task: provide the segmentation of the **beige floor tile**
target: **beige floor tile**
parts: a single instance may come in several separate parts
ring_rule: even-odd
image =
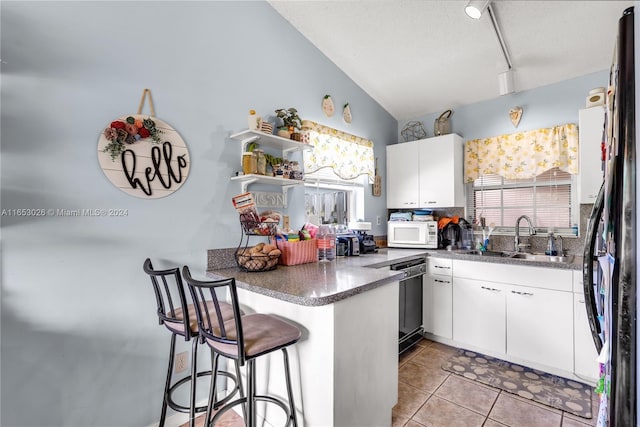
[[[404,427],[425,427],[424,425],[417,422],[413,420],[411,420],[407,422]]]
[[[422,391],[403,382],[399,382],[398,389],[398,402],[392,412],[400,417],[411,418],[416,412],[425,402],[428,398],[429,394]]]
[[[413,358],[416,354],[422,350],[425,346],[419,346],[417,345],[399,355],[399,366],[401,366]]]
[[[399,374],[399,381],[410,385],[417,388],[422,392],[433,393],[443,382],[449,375],[447,372],[439,368],[431,368],[409,361],[400,367]]]
[[[564,415],[562,422],[562,427],[588,427],[589,425],[590,424],[583,423],[573,418],[569,418],[565,416]]]
[[[430,348],[436,349],[444,353],[449,355],[453,355],[457,353],[459,349],[458,348],[449,346],[441,343],[435,342],[431,342]]]
[[[494,420],[488,419],[487,419],[483,425],[483,427],[506,427],[506,425],[504,424],[502,424]]]
[[[414,355],[411,360],[424,366],[436,368],[440,368],[451,356],[450,354],[444,352],[433,347],[426,347]]]
[[[407,418],[399,416],[394,413],[392,416],[392,427],[403,427],[410,420]]]
[[[435,395],[456,404],[484,415],[488,415],[499,394],[499,391],[465,379],[457,375],[450,375],[436,391]]]
[[[485,417],[479,414],[435,396],[432,396],[419,410],[413,418],[414,421],[429,427],[482,427]]]
[[[489,414],[489,418],[510,426],[525,427],[559,427],[561,422],[562,415],[559,411],[539,405],[532,404],[532,401],[525,401],[507,393],[501,393],[498,398],[494,406]]]

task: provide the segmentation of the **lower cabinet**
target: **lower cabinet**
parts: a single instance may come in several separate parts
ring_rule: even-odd
[[[453,277],[453,339],[461,343],[465,343],[478,348],[504,354],[506,350],[505,295],[505,288],[502,284],[479,280]]]
[[[425,276],[425,292],[423,292],[423,324],[425,331],[434,335],[450,339],[453,337],[452,331],[453,325],[452,321],[453,317],[452,306],[452,279],[450,276],[437,275],[433,276]]]
[[[535,367],[549,367],[568,372],[574,372],[574,304],[572,288],[572,272],[567,270],[555,270],[546,268],[462,261],[453,261],[453,340],[462,346],[467,345],[480,351],[484,350],[494,355],[507,355],[506,359],[525,364],[528,360]]]
[[[507,349],[506,353],[512,356],[570,372],[573,372],[573,300],[572,293],[568,292],[526,287],[512,286],[507,289],[506,296]]]

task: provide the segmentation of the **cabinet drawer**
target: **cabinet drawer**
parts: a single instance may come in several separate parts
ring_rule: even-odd
[[[573,289],[573,279],[571,270],[564,270],[549,268],[524,266],[520,265],[510,265],[494,263],[488,263],[469,261],[455,260],[452,267],[455,271],[455,277],[468,278],[478,280],[515,284],[523,286],[529,286],[547,289],[571,292]]]
[[[452,276],[452,270],[453,260],[444,258],[434,258],[428,257],[427,260],[428,267],[427,274],[431,276],[437,275]]]

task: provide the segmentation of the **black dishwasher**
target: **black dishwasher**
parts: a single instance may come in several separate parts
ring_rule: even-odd
[[[426,272],[426,261],[425,257],[391,265],[391,270],[404,271],[405,275],[399,282],[399,354],[409,349],[417,343],[422,338],[423,332],[422,322],[423,318],[423,277]]]

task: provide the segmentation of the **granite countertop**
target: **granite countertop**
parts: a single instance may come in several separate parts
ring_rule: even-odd
[[[473,261],[502,264],[517,265],[536,267],[544,267],[557,269],[582,270],[583,257],[579,256],[574,256],[571,262],[560,262],[538,261],[496,256],[486,256],[474,254],[470,254],[464,250],[455,250],[451,251],[430,249],[426,251],[428,255],[434,257]]]
[[[389,270],[390,265],[419,257],[435,257],[482,262],[573,270],[582,270],[582,257],[577,257],[570,263],[534,261],[504,257],[484,256],[465,253],[465,251],[452,251],[428,249],[406,249],[384,248],[375,253],[352,257],[339,257],[330,262],[319,262],[290,266],[278,266],[275,270],[257,273],[243,272],[236,267],[210,265],[207,275],[214,280],[225,278],[234,277],[239,288],[262,294],[303,306],[319,306],[333,303],[349,297],[401,279],[403,273]]]
[[[376,253],[353,257],[339,257],[329,262],[319,262],[290,266],[278,266],[275,270],[264,272],[243,272],[236,267],[208,269],[207,275],[214,279],[234,277],[238,287],[300,305],[315,306],[330,304],[377,287],[399,280],[404,276],[402,272],[392,271],[387,267],[395,263],[427,255],[425,250],[383,249]]]

